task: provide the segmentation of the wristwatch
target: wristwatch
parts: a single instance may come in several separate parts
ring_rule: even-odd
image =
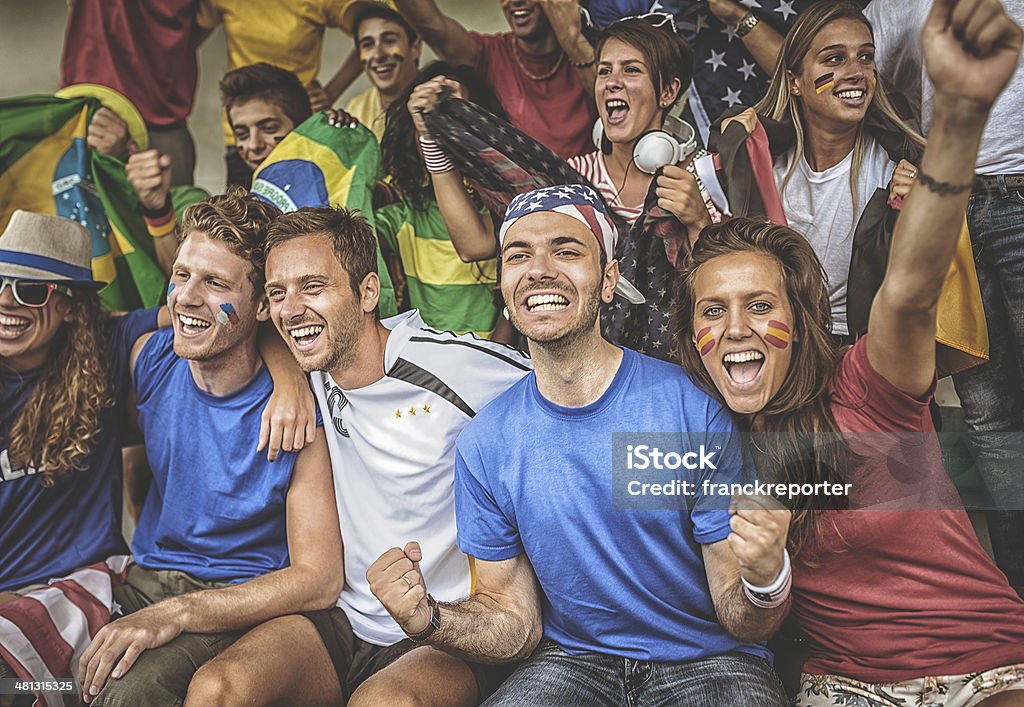
[[[427,601],[430,612],[430,620],[428,625],[421,631],[415,634],[407,634],[407,636],[413,643],[420,643],[424,642],[432,635],[441,628],[441,620],[439,608],[435,599],[428,593]]]
[[[735,36],[741,39],[757,26],[760,21],[757,15],[753,14],[752,12],[748,12],[738,24],[735,29]]]

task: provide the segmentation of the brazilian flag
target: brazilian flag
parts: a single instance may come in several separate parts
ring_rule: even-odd
[[[338,128],[329,124],[324,114],[317,113],[298,126],[276,146],[254,175],[252,191],[287,213],[305,206],[337,205],[360,212],[376,233],[372,203],[373,191],[377,176],[380,156],[378,144],[373,133],[363,125],[347,128]],[[379,310],[382,318],[397,314],[397,305],[393,286],[378,243],[377,248],[378,273],[381,283]]]
[[[93,252],[92,268],[94,279],[109,282],[99,293],[106,307],[119,310],[156,306],[163,299],[165,277],[156,263],[153,247],[136,196],[125,175],[122,161],[86,147],[86,130],[93,113],[101,107],[99,100],[92,98],[65,99],[47,95],[0,100],[0,230],[5,228],[14,211],[20,209],[68,218],[82,224],[92,234]]]

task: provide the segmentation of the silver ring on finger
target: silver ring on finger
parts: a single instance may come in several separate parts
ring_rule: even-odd
[[[404,581],[407,586],[407,591],[412,589],[413,588],[413,584],[412,583],[408,578],[408,577],[403,574],[400,578],[403,582]]]

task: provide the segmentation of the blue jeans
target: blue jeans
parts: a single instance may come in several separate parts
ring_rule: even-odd
[[[483,704],[487,707],[521,707],[526,704],[541,707],[620,707],[653,707],[657,705],[683,705],[689,707],[785,707],[789,704],[777,675],[765,660],[743,653],[736,652],[687,662],[663,663],[630,659],[594,653],[572,656],[550,641],[544,641],[531,657],[511,675],[494,695]]]
[[[990,340],[990,359],[988,363],[954,376],[954,385],[961,400],[970,445],[980,474],[998,510],[989,514],[990,532],[997,563],[1015,587],[1024,587],[1024,455],[1024,191],[1009,189],[1001,176],[996,187],[974,192],[970,198],[967,215]]]

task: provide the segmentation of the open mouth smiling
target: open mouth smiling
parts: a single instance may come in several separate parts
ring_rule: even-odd
[[[14,339],[20,336],[31,326],[32,322],[30,318],[4,314],[0,316],[0,339]]]
[[[182,333],[190,336],[200,334],[211,327],[211,323],[205,320],[191,316],[179,313],[177,317],[180,324]]]
[[[558,311],[569,307],[569,301],[565,296],[558,294],[539,294],[527,297],[526,304],[528,311],[533,312]]]
[[[757,379],[763,368],[766,356],[761,352],[753,349],[743,351],[726,353],[722,358],[723,367],[728,377],[733,383],[741,386],[752,383]]]
[[[613,98],[605,101],[605,106],[609,124],[614,125],[621,124],[627,117],[629,110],[629,105],[625,100],[618,98]]]
[[[289,335],[298,348],[303,349],[308,349],[324,330],[324,326],[316,324],[301,326],[287,331]]]

